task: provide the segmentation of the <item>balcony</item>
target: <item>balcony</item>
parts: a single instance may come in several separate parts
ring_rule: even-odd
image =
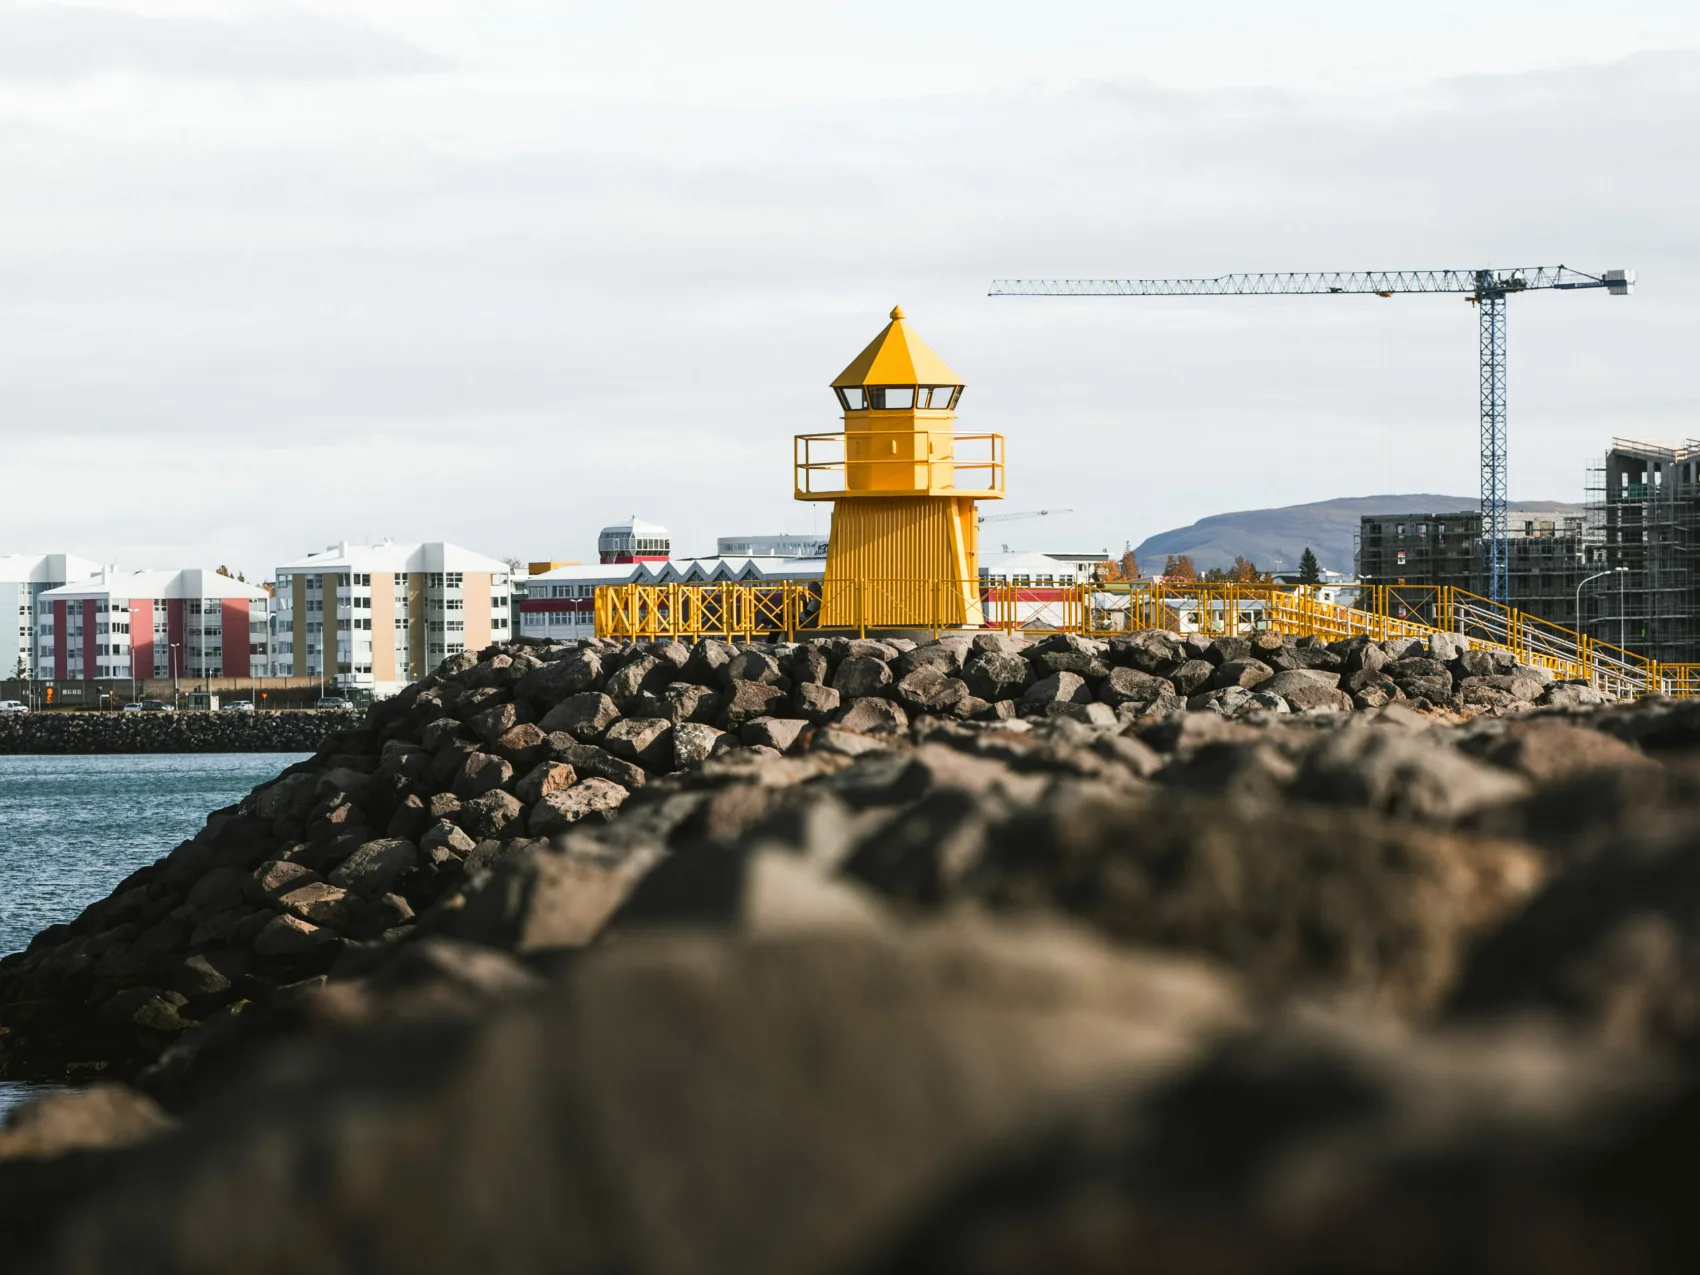
[[[908,428],[859,430],[837,433],[797,435],[794,439],[794,487],[797,500],[832,500],[857,497],[942,496],[985,499],[1001,498],[1004,492],[1004,449],[1000,433],[957,433]]]

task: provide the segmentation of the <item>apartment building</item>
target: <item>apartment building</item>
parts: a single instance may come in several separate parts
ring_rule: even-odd
[[[88,578],[100,570],[100,564],[69,554],[0,554],[0,679],[34,676],[38,635],[37,601],[42,593],[69,582]]]
[[[512,576],[508,564],[444,542],[402,543],[386,540],[377,544],[340,544],[277,568],[272,616],[271,676],[320,677],[341,687],[360,687],[384,697],[425,675],[447,657],[511,637]]]
[[[204,568],[125,572],[104,567],[89,578],[45,590],[36,598],[36,672],[39,679],[82,680],[179,677],[263,677],[268,663],[269,595],[265,590]]]

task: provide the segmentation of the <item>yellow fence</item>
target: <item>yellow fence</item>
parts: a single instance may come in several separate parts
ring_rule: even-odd
[[[1216,636],[1271,632],[1332,641],[1361,634],[1377,641],[1455,633],[1467,637],[1472,648],[1507,651],[1521,663],[1547,668],[1558,678],[1587,681],[1609,698],[1626,699],[1653,693],[1700,697],[1700,664],[1661,664],[1460,589],[1442,586],[1377,586],[1364,588],[1353,607],[1330,601],[1316,585],[1094,583],[1054,587],[931,580],[856,580],[605,586],[596,589],[596,633],[605,637],[750,640],[839,634],[868,635],[875,615],[881,632],[1005,631],[1037,636],[1069,631],[1103,638],[1152,628]],[[977,591],[981,613],[960,624],[964,591]],[[818,624],[823,605],[852,622],[830,628]]]

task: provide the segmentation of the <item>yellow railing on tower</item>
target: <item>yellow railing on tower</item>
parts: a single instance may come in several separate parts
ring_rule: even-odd
[[[1004,491],[1004,437],[995,433],[961,433],[904,428],[794,435],[794,490],[797,499],[841,499],[861,496],[942,495],[981,499],[1000,498]]]

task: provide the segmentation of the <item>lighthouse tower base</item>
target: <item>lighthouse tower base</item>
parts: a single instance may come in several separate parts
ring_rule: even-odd
[[[975,499],[963,497],[854,497],[834,502],[820,620],[821,627],[869,626],[882,628],[981,627],[984,621],[978,577],[978,520]]]

